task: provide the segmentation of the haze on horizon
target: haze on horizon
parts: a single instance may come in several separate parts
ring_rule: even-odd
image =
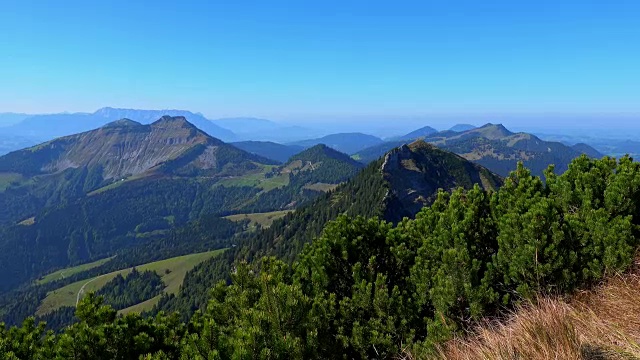
[[[634,1],[528,2],[496,1],[402,2],[327,1],[311,6],[292,1],[225,3],[205,1],[158,1],[151,5],[120,0],[99,3],[70,0],[53,3],[11,0],[4,2],[0,22],[0,112],[50,113],[57,112],[91,112],[103,106],[149,109],[183,109],[202,113],[209,118],[252,116],[302,124],[378,123],[395,122],[439,124],[501,122],[514,127],[565,128],[579,120],[581,127],[634,127],[640,117],[640,72],[636,69],[640,59],[640,24],[637,20],[640,4]]]

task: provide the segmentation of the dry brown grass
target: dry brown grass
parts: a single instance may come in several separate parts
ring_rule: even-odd
[[[507,321],[487,323],[477,328],[475,333],[467,337],[452,340],[439,349],[439,357],[443,359],[465,360],[486,359],[640,359],[640,272],[636,269],[631,273],[612,277],[605,283],[593,290],[579,293],[569,299],[549,298],[541,298],[536,303],[521,307],[512,314]]]

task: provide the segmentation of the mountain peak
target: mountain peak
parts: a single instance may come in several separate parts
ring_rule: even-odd
[[[413,151],[421,149],[426,149],[430,150],[437,149],[437,147],[431,144],[430,144],[425,141],[421,139],[420,139],[413,142],[406,146]]]
[[[476,129],[467,131],[467,133],[475,133],[481,136],[491,140],[501,139],[507,136],[513,135],[513,133],[507,129],[503,124],[497,124],[488,123]]]
[[[499,129],[502,131],[510,132],[503,124],[497,123],[499,124],[489,123],[485,123],[487,124],[475,129]]]
[[[92,114],[97,115],[106,115],[112,113],[115,109],[111,107],[104,107],[97,110]]]
[[[437,130],[429,126],[425,126],[421,128],[413,131],[399,138],[402,140],[414,140],[420,138],[424,138],[429,136],[438,132]]]
[[[476,126],[468,124],[457,124],[455,125],[449,129],[450,131],[459,132],[463,132],[475,129],[476,127]]]
[[[102,126],[102,128],[129,128],[143,126],[143,125],[138,122],[125,118],[118,120],[106,124],[106,125]]]
[[[194,125],[187,121],[187,119],[183,116],[174,116],[164,115],[159,119],[151,124],[152,127],[161,128],[196,128]]]
[[[345,163],[360,169],[363,165],[346,154],[332,148],[324,144],[318,144],[292,156],[286,164],[291,164],[297,161],[309,162],[316,163],[328,161],[337,161]]]
[[[578,143],[570,147],[575,150],[592,158],[602,158],[604,155],[594,148],[587,144],[583,143]]]
[[[342,153],[351,154],[355,153],[365,148],[379,144],[383,142],[380,138],[367,134],[356,132],[350,133],[338,133],[332,134],[319,138],[300,141],[288,144],[290,145],[296,145],[308,148],[319,144],[323,144]]]
[[[405,216],[412,217],[423,207],[431,204],[436,198],[438,189],[449,191],[457,187],[471,188],[476,184],[487,190],[493,190],[501,185],[502,179],[497,175],[479,165],[474,164],[455,154],[438,148],[421,140],[419,140],[407,145],[403,145],[387,153],[384,157],[381,170],[385,180],[390,184],[387,199],[390,208],[386,210],[384,218],[395,222],[399,221]]]
[[[163,116],[150,125],[143,125],[127,118],[120,119],[96,129],[52,140],[31,149],[16,152],[12,155],[0,157],[0,170],[6,169],[25,175],[46,175],[79,168],[98,169],[103,180],[120,179],[126,177],[145,174],[163,175],[174,174],[184,174],[188,176],[203,174],[214,176],[229,172],[254,171],[259,168],[255,163],[272,164],[274,162],[245,152],[208,135],[190,123],[182,116]],[[242,164],[235,168],[235,164]]]
[[[299,160],[316,161],[320,161],[324,158],[336,158],[349,159],[353,161],[348,155],[338,151],[330,147],[325,144],[317,144],[317,145],[310,147],[291,157],[290,161]]]

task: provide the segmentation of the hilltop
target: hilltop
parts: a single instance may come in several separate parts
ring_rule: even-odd
[[[502,179],[487,169],[468,161],[457,155],[437,148],[421,140],[419,140],[408,145],[404,145],[384,155],[381,171],[389,189],[387,196],[388,204],[394,204],[385,210],[383,217],[388,220],[398,222],[404,217],[413,217],[420,209],[431,204],[435,199],[438,188],[450,191],[458,187],[469,189],[476,184],[486,190],[495,190],[502,184]]]
[[[407,140],[412,141],[418,139],[427,137],[438,132],[437,130],[429,126],[426,126],[419,129],[413,131],[398,138],[393,140]]]
[[[245,206],[241,211],[249,213],[262,212],[274,210],[285,210],[292,209],[308,202],[321,194],[335,189],[339,184],[348,180],[357,174],[365,166],[347,155],[321,144],[302,151],[294,155],[282,166],[275,167],[265,176],[269,179],[280,179],[284,181],[283,185],[261,194],[253,201]]]

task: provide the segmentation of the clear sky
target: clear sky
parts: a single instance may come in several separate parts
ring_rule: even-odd
[[[468,0],[379,1],[241,1],[23,0],[0,0],[0,111],[29,112],[91,111],[104,106],[143,108],[178,108],[201,112],[210,117],[245,116],[304,120],[395,117],[408,118],[434,114],[451,115],[556,113],[575,114],[640,114],[640,1],[601,0],[563,1]]]

